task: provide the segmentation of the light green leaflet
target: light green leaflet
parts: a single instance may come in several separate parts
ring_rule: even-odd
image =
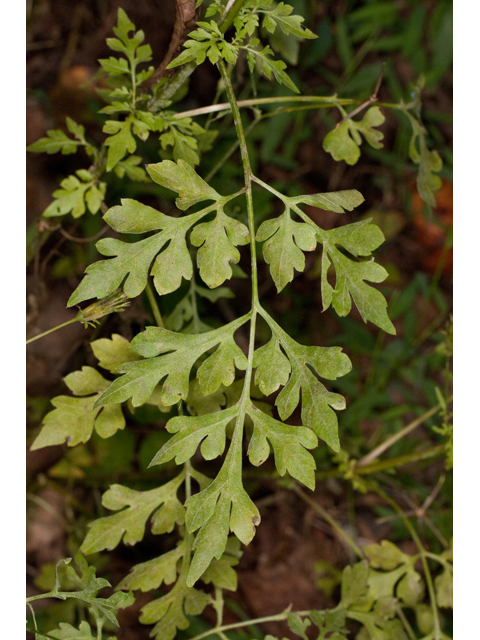
[[[383,234],[379,228],[366,220],[327,231],[317,228],[317,238],[323,244],[322,267],[322,297],[324,310],[332,304],[337,313],[342,317],[350,313],[352,297],[365,323],[369,320],[388,333],[395,334],[395,329],[387,314],[387,303],[383,295],[378,291],[364,282],[365,280],[376,283],[383,282],[388,276],[388,272],[380,265],[371,260],[358,262],[348,257],[338,249],[337,245],[345,249],[354,256],[370,256],[372,251],[378,247],[384,240]],[[335,289],[329,283],[327,274],[331,264],[335,267],[336,279]]]
[[[246,365],[246,358],[233,339],[234,331],[249,320],[248,314],[220,328],[201,334],[181,334],[172,332],[162,328],[150,327],[134,338],[131,344],[132,349],[147,359],[118,366],[117,372],[125,374],[114,382],[98,400],[98,405],[122,402],[132,397],[133,406],[138,406],[146,402],[159,382],[166,377],[161,394],[161,400],[164,405],[170,406],[188,397],[190,371],[198,358],[204,353],[215,346],[220,345],[214,353],[202,363],[198,373],[201,386],[211,394],[222,384],[232,384],[235,367],[244,369]]]
[[[106,549],[113,549],[123,540],[125,544],[134,545],[143,538],[147,520],[152,516],[152,532],[161,534],[173,530],[175,523],[184,524],[184,508],[177,496],[177,492],[185,477],[185,471],[183,470],[178,476],[161,487],[149,491],[139,492],[120,485],[112,485],[108,491],[103,495],[102,504],[108,509],[118,511],[117,514],[97,519],[89,525],[90,529],[81,547],[81,551],[86,554],[94,553]]]
[[[360,146],[362,142],[362,133],[366,140],[374,149],[379,149],[383,147],[381,140],[384,138],[383,133],[374,128],[384,123],[385,119],[378,106],[373,106],[366,111],[362,120],[358,121],[351,119],[343,121],[325,136],[323,144],[324,150],[330,153],[336,161],[344,160],[350,165],[354,165],[360,157]],[[347,115],[344,109],[339,107],[343,117]]]
[[[262,309],[260,313],[268,323],[272,331],[272,337],[269,343],[256,351],[254,363],[257,367],[255,381],[264,392],[275,392],[281,385],[285,385],[275,401],[281,419],[285,420],[293,413],[300,400],[300,389],[302,393],[302,422],[304,426],[310,428],[316,436],[322,439],[335,451],[339,451],[338,426],[337,418],[333,409],[340,410],[345,408],[345,400],[341,395],[327,391],[316,375],[333,380],[346,374],[351,370],[351,363],[340,347],[308,347],[301,345],[288,336],[274,320]]]
[[[69,389],[78,397],[58,396],[51,401],[55,408],[44,419],[42,430],[31,446],[32,450],[67,442],[69,446],[74,446],[81,442],[88,442],[94,428],[101,437],[106,438],[112,436],[116,431],[125,427],[125,421],[119,404],[114,404],[102,409],[94,407],[95,402],[107,388],[109,383],[102,375],[93,368],[84,366],[81,370],[66,376],[64,380]]]
[[[168,594],[145,605],[141,611],[140,621],[145,624],[156,623],[150,634],[160,640],[174,640],[178,629],[182,630],[187,628],[190,623],[186,616],[200,615],[206,606],[212,602],[211,596],[203,592],[186,585],[184,580],[179,580]]]
[[[243,224],[227,216],[223,211],[224,204],[239,194],[223,197],[202,180],[188,164],[182,160],[177,163],[167,160],[146,168],[155,182],[179,193],[176,203],[181,211],[203,200],[214,200],[215,204],[209,206],[196,213],[178,218],[173,218],[134,200],[125,199],[120,206],[114,206],[104,216],[105,221],[118,233],[138,234],[161,230],[160,232],[132,244],[113,238],[101,239],[96,246],[100,253],[114,258],[97,262],[87,267],[86,276],[69,299],[68,305],[71,306],[87,299],[105,297],[121,285],[129,298],[140,294],[146,286],[149,274],[153,275],[155,288],[161,296],[179,288],[183,279],[190,280],[193,274],[193,267],[186,240],[186,234],[194,224],[213,211],[217,211],[214,221],[203,223],[193,230],[192,241],[197,247],[203,244],[198,253],[198,262],[202,277],[210,287],[216,287],[233,274],[229,262],[237,263],[240,257],[235,245],[248,243],[249,237],[248,230]]]
[[[337,248],[339,246],[356,258],[367,258],[385,239],[379,227],[366,220],[325,231],[315,224],[298,205],[304,204],[341,213],[352,210],[364,201],[363,197],[356,189],[337,192],[287,197],[275,192],[284,202],[287,208],[279,218],[264,221],[257,231],[256,239],[263,242],[263,255],[270,268],[270,272],[279,292],[294,278],[294,270],[303,271],[305,267],[305,258],[302,252],[314,250],[317,241],[323,245],[321,282],[323,306],[324,311],[332,304],[338,314],[343,317],[350,312],[352,297],[364,322],[370,321],[389,333],[395,334],[395,329],[387,314],[387,303],[383,295],[364,281],[382,283],[388,276],[387,270],[373,261],[358,261],[349,257]],[[329,266],[335,267],[336,283],[333,287],[328,279]],[[304,222],[292,221],[291,211],[298,215]],[[279,358],[272,345],[272,356]],[[278,377],[282,375],[279,368]]]
[[[301,272],[305,269],[305,257],[302,251],[311,251],[315,249],[317,243],[314,230],[305,223],[294,222],[291,218],[288,207],[283,214],[277,218],[264,221],[258,229],[256,237],[257,241],[264,241],[263,248],[263,253],[265,260],[270,266],[270,272],[279,292],[294,278],[294,269]]]

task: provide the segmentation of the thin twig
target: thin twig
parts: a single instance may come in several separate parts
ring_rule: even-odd
[[[109,229],[109,225],[105,225],[97,234],[88,238],[81,238],[70,235],[67,231],[60,227],[60,231],[63,236],[67,239],[79,243],[87,243],[96,240],[102,236]]]
[[[431,409],[405,427],[399,432],[389,438],[364,457],[357,463],[356,467],[364,467],[370,463],[391,447],[395,443],[438,412],[441,408],[441,405],[437,405]],[[446,401],[448,405],[452,400],[454,396],[450,396]]]
[[[385,65],[385,62],[383,62],[381,71],[378,79],[373,93],[365,102],[360,105],[341,120],[337,124],[334,129],[336,129],[343,123],[348,120],[362,111],[367,107],[374,103],[379,101],[377,96],[383,77]]]

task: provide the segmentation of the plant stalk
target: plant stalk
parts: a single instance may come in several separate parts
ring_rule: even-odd
[[[391,447],[395,443],[438,412],[442,408],[440,404],[438,404],[418,418],[413,421],[399,432],[393,435],[360,460],[357,464],[357,468],[364,467],[374,460]],[[446,401],[447,405],[451,403],[453,396],[449,396]]]
[[[61,324],[53,328],[35,336],[26,341],[27,345],[53,332],[66,326],[74,323],[80,321],[78,317],[76,315],[76,317]]]
[[[152,287],[150,282],[148,282],[146,288],[146,292],[157,326],[164,329],[164,324],[162,316]]]

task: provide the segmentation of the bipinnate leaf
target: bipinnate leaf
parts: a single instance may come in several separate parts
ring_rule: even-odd
[[[219,194],[202,179],[188,163],[181,159],[176,163],[169,160],[165,160],[157,164],[147,165],[147,171],[154,182],[179,194],[176,204],[179,209],[184,211],[194,204],[207,200],[221,201],[224,198]]]
[[[289,210],[287,208],[282,215],[272,220],[266,220],[260,226],[257,232],[256,239],[263,242],[263,253],[265,260],[270,266],[270,272],[279,292],[294,278],[294,268],[301,273],[305,267],[305,257],[302,251],[311,251],[315,249],[316,245],[315,233],[311,226],[303,222],[296,222],[291,219]]]
[[[115,548],[123,538],[125,544],[134,545],[143,538],[147,520],[153,513],[152,524],[152,531],[157,534],[172,531],[175,523],[184,524],[184,511],[176,495],[177,491],[184,479],[184,471],[178,476],[159,488],[148,491],[136,491],[120,485],[112,485],[108,491],[103,495],[102,502],[105,507],[118,513],[98,519],[89,524],[90,529],[81,547],[81,551],[86,554],[94,553],[102,550]]]
[[[98,400],[99,405],[120,402],[132,398],[133,406],[138,406],[146,402],[159,382],[166,377],[162,387],[161,400],[164,405],[169,406],[178,403],[180,399],[186,399],[189,391],[189,382],[190,372],[197,359],[204,353],[225,340],[230,341],[235,330],[247,321],[250,316],[246,315],[218,329],[200,334],[180,334],[156,327],[149,327],[132,340],[131,348],[144,357],[142,361],[126,363],[119,366],[117,371],[124,374],[113,383]],[[210,388],[219,386],[226,377],[219,368],[217,360],[217,366],[212,366],[208,380]],[[242,367],[241,359],[238,353],[237,359]],[[236,352],[231,356],[233,361]]]
[[[82,442],[87,442],[90,438],[94,428],[103,439],[114,435],[116,431],[125,427],[125,420],[119,404],[114,404],[108,408],[94,407],[96,401],[108,386],[109,382],[101,374],[91,367],[83,367],[81,371],[74,372],[65,377],[64,382],[75,395],[81,397],[59,396],[53,399],[52,403],[55,409],[47,414],[44,419],[41,431],[31,446],[32,451],[43,447],[66,443],[70,446],[74,446]]]
[[[281,419],[285,420],[293,413],[300,400],[300,389],[302,393],[302,422],[305,427],[309,427],[318,437],[322,439],[335,451],[339,451],[338,422],[333,409],[340,410],[346,408],[343,396],[328,391],[316,376],[333,380],[346,374],[351,370],[350,360],[339,347],[308,347],[301,345],[288,336],[268,314],[262,310],[261,314],[270,326],[273,338],[278,341],[290,363],[291,372],[287,382],[275,401]],[[274,365],[275,359],[269,368],[267,359],[263,359],[262,366],[257,369],[255,382],[266,385],[278,375]],[[281,359],[284,376],[286,371],[285,361]]]
[[[183,218],[172,218],[150,207],[130,199],[123,199],[121,205],[113,207],[103,217],[113,229],[121,233],[144,233],[161,228],[161,232],[134,243],[128,243],[112,238],[101,239],[96,246],[99,252],[106,256],[115,256],[110,260],[102,260],[87,267],[85,277],[69,299],[68,307],[90,298],[101,298],[110,294],[123,283],[124,293],[130,298],[139,295],[147,285],[149,271],[154,277],[154,285],[161,295],[172,292],[180,286],[182,278],[191,279],[193,273],[191,261],[186,244],[185,234],[191,226],[205,215],[206,210]],[[168,242],[168,247],[160,253]]]
[[[352,297],[365,323],[369,320],[388,333],[395,334],[395,329],[387,314],[387,303],[383,295],[377,290],[366,284],[364,280],[377,283],[383,282],[388,276],[388,272],[380,265],[371,260],[358,262],[353,260],[342,253],[336,245],[341,246],[355,256],[367,256],[384,241],[384,236],[376,225],[370,224],[369,220],[365,220],[328,231],[317,228],[317,238],[323,245],[322,268],[322,295],[324,310],[332,304],[338,315],[345,316],[351,311]],[[336,276],[335,288],[331,286],[327,278],[327,273],[330,264],[334,265]]]
[[[183,539],[174,549],[154,559],[135,565],[129,574],[120,582],[116,588],[118,590],[140,590],[144,592],[159,588],[163,583],[169,585],[176,581],[179,562],[183,557],[185,553],[185,542]]]
[[[218,287],[227,279],[231,278],[233,274],[230,263],[238,263],[240,259],[240,254],[236,246],[248,244],[249,240],[249,232],[247,227],[240,222],[228,216],[219,208],[216,216],[213,221],[201,223],[194,228],[190,238],[193,245],[200,247],[196,255],[201,277],[210,288]]]
[[[253,465],[259,466],[267,459],[270,453],[269,442],[273,448],[276,467],[280,475],[284,476],[287,471],[294,478],[298,480],[313,490],[315,486],[315,462],[313,457],[307,450],[317,447],[317,438],[310,428],[305,427],[287,425],[267,415],[250,403],[247,409],[247,413],[252,419],[254,426],[254,431],[249,443],[248,456]]]

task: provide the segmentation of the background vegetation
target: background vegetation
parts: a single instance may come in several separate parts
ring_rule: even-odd
[[[355,561],[354,546],[345,542],[345,535],[358,547],[390,539],[407,555],[418,553],[411,532],[389,497],[406,513],[427,551],[439,555],[451,547],[451,430],[448,404],[451,382],[451,217],[452,213],[451,48],[452,3],[448,2],[358,2],[322,3],[297,0],[290,2],[319,39],[297,43],[291,40],[275,43],[290,64],[289,73],[303,94],[332,95],[363,100],[371,95],[385,62],[379,98],[385,102],[409,101],[423,73],[422,114],[430,148],[436,148],[443,160],[442,183],[434,209],[424,205],[416,191],[416,167],[409,159],[410,125],[402,112],[385,110],[384,149],[362,145],[361,159],[353,165],[332,160],[322,143],[339,118],[332,110],[284,108],[270,118],[251,110],[249,139],[255,173],[287,195],[358,188],[366,199],[347,222],[372,217],[388,240],[376,254],[391,276],[381,287],[398,335],[390,337],[353,314],[346,318],[320,313],[322,306],[316,257],[309,254],[306,269],[278,296],[266,271],[260,273],[263,300],[282,327],[303,344],[341,344],[354,364],[353,371],[336,382],[336,389],[347,398],[347,410],[339,415],[342,452],[333,457],[324,446],[316,450],[317,486],[314,495],[292,487],[265,466],[248,474],[249,490],[262,514],[262,525],[238,565],[238,591],[226,591],[225,623],[277,614],[291,604],[294,610],[325,609],[338,603],[340,570]],[[61,445],[28,453],[28,595],[51,590],[56,561],[75,554],[85,536],[87,523],[103,514],[99,496],[114,482],[145,489],[156,486],[163,468],[146,469],[152,455],[166,440],[161,416],[144,406],[130,417],[129,428],[104,441],[96,435],[85,445],[69,449]],[[28,14],[28,143],[34,142],[49,129],[63,128],[66,116],[85,124],[88,138],[99,141],[106,116],[98,115],[102,79],[96,75],[98,59],[111,55],[105,43],[116,21],[118,3],[89,0],[70,5],[52,0],[30,2]],[[100,215],[40,220],[62,178],[87,165],[85,155],[28,155],[27,297],[29,337],[74,317],[64,306],[88,264],[98,259],[94,240],[106,231]],[[73,324],[28,346],[28,440],[31,445],[53,396],[65,393],[63,376],[95,361],[88,343],[116,332],[129,339],[153,321],[147,299],[135,302],[122,314],[106,316],[96,329]],[[219,133],[212,150],[202,156],[198,170],[215,188],[239,190],[243,170],[236,154],[224,159],[234,140],[229,116],[210,123]],[[136,26],[144,30],[156,63],[163,59],[175,19],[174,3],[137,0],[120,3]],[[150,557],[159,540],[148,534],[139,546],[119,546],[111,555],[96,558],[97,572],[116,586],[133,565]],[[249,284],[237,277],[230,282],[236,297],[222,299],[216,307],[204,299],[200,317],[214,328],[243,313],[243,302],[249,295]],[[188,95],[174,106],[176,110],[196,109],[213,103],[219,76],[208,62],[192,74]],[[146,204],[173,208],[167,191],[123,178],[122,183],[107,180],[108,205],[117,204],[119,197],[141,197]],[[285,89],[263,79],[252,87],[246,69],[235,78],[239,98],[285,96]],[[150,597],[141,593],[135,605],[121,612],[119,639],[148,637],[148,630],[137,622],[138,610]],[[79,613],[70,600],[44,608],[38,618],[44,626],[73,621]],[[294,637],[283,622],[272,622],[229,638],[262,637],[266,633]],[[198,620],[177,637],[193,637],[215,622],[214,612],[206,610],[205,621]],[[159,162],[158,144],[148,139],[139,150],[146,163]],[[444,631],[452,635],[448,595],[438,604]],[[339,214],[321,212],[322,227],[329,229],[346,223]],[[260,207],[264,219],[274,213],[275,202],[265,195]],[[420,605],[409,621],[414,628],[422,628]],[[368,472],[353,473],[351,460],[362,460]],[[172,293],[164,313],[172,312],[178,299]],[[372,455],[384,441],[391,445]],[[248,267],[246,254],[239,264]]]

